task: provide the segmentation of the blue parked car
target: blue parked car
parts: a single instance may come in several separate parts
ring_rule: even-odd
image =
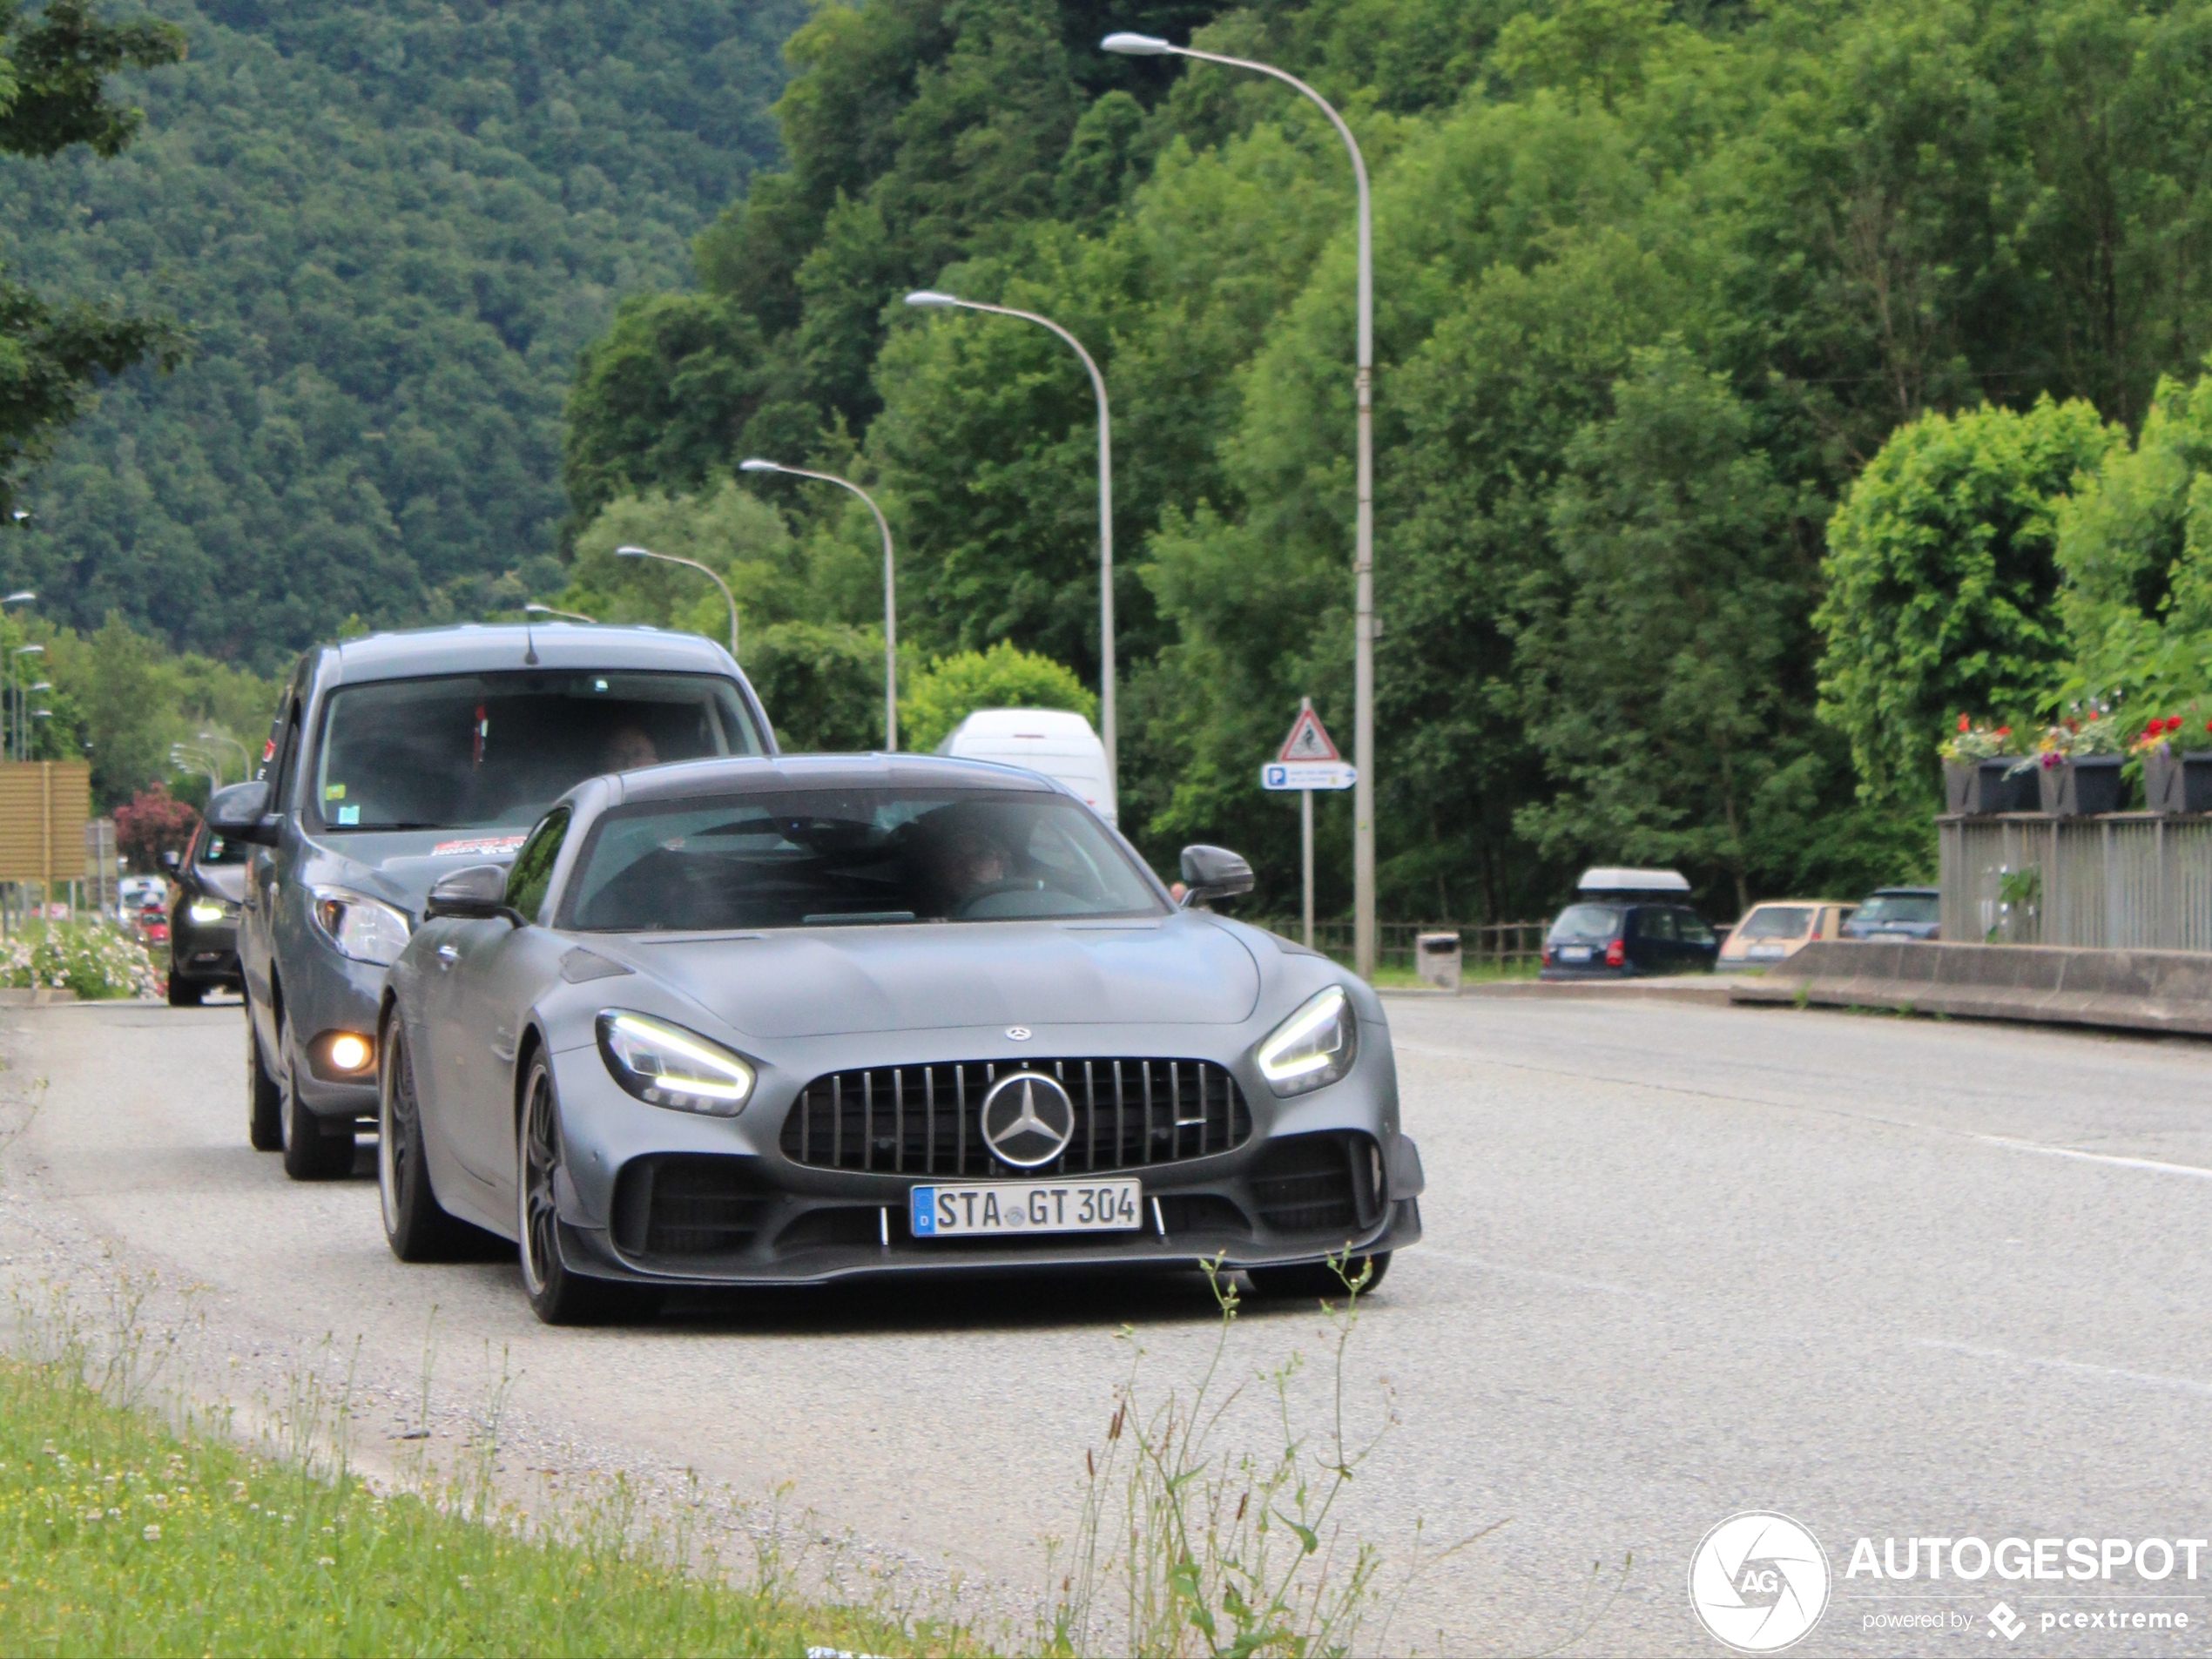
[[[1932,887],[1892,887],[1876,890],[1842,926],[1841,935],[1847,939],[1928,941],[1939,938],[1940,889]]]
[[[1686,901],[1689,885],[1677,872],[1601,867],[1586,871],[1578,883],[1578,900],[1563,910],[1547,934],[1539,978],[1548,981],[1641,977],[1713,971],[1720,945],[1712,927]]]

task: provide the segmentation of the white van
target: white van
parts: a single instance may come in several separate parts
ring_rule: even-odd
[[[1064,784],[1109,823],[1116,823],[1116,801],[1102,742],[1083,716],[1069,711],[1021,709],[995,709],[973,711],[938,746],[938,754],[1024,766]]]

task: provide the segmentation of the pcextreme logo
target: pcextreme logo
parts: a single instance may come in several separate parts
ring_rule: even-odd
[[[1831,1573],[1824,1550],[1809,1530],[1789,1517],[1769,1512],[1746,1512],[1727,1518],[1708,1532],[1692,1555],[1689,1580],[1689,1601],[1702,1624],[1716,1639],[1737,1651],[1757,1654],[1776,1653],[1797,1642],[1816,1627],[1828,1604]]]

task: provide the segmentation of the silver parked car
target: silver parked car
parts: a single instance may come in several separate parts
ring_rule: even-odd
[[[645,627],[463,626],[381,635],[307,651],[285,684],[261,779],[218,792],[208,820],[228,840],[251,844],[237,943],[245,987],[249,1137],[257,1150],[282,1150],[286,1170],[297,1179],[341,1176],[351,1170],[357,1124],[376,1113],[376,1026],[386,973],[414,931],[429,887],[443,872],[508,860],[552,802],[583,777],[654,761],[774,752],[767,721],[733,661],[718,644]]]
[[[1383,1271],[1392,1251],[1420,1237],[1420,1159],[1401,1129],[1389,1034],[1373,991],[1322,955],[1194,906],[1251,887],[1244,861],[1214,847],[1186,849],[1183,907],[1102,819],[1051,779],[989,764],[900,755],[699,761],[595,779],[575,788],[536,826],[510,867],[469,867],[442,879],[392,972],[381,1016],[381,1181],[386,1234],[401,1260],[437,1259],[477,1227],[518,1242],[523,1288],[543,1318],[563,1322],[645,1301],[662,1285],[816,1281],[863,1272],[1226,1261],[1269,1292],[1342,1291],[1325,1258],[1345,1251]]]

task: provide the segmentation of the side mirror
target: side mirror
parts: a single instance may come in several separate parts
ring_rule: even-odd
[[[507,868],[497,865],[478,865],[457,870],[440,878],[430,889],[423,911],[425,921],[447,917],[480,921],[504,916],[520,925],[523,919],[504,902]]]
[[[180,853],[173,849],[163,851],[159,855],[159,862],[165,868],[172,872],[180,871],[182,863]]]
[[[212,794],[206,816],[208,823],[224,838],[247,844],[273,846],[278,843],[280,819],[270,811],[272,787],[266,779],[255,779],[224,787]]]
[[[1215,900],[1250,893],[1256,883],[1250,864],[1242,857],[1224,848],[1202,844],[1184,847],[1180,858],[1181,873],[1187,888],[1183,902],[1185,907]]]

